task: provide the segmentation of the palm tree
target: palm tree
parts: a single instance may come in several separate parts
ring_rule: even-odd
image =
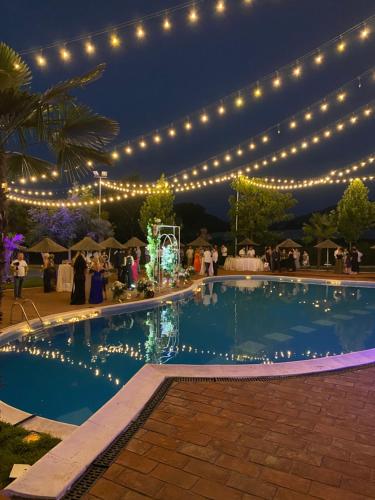
[[[302,228],[305,235],[303,239],[307,243],[317,242],[318,243],[331,238],[337,233],[336,213],[332,211],[328,213],[313,213],[310,218],[308,223],[304,223]],[[317,265],[320,266],[321,262],[321,249],[318,249],[318,260]]]
[[[31,71],[21,56],[4,43],[0,43],[0,233],[0,284],[2,283],[4,263],[4,249],[3,240],[7,226],[7,184],[11,181],[27,176],[38,175],[50,175],[56,168],[72,179],[80,175],[94,164],[111,164],[111,156],[104,147],[117,135],[119,128],[117,122],[97,114],[88,107],[79,102],[71,93],[75,89],[83,87],[102,76],[106,65],[100,65],[88,73],[60,83],[40,93],[31,91]],[[35,150],[40,151],[41,146],[47,147],[55,159],[55,164],[32,154]]]

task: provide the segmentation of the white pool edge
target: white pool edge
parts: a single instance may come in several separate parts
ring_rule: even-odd
[[[250,378],[301,375],[358,367],[375,362],[375,349],[323,358],[266,365],[144,365],[119,392],[86,421],[29,469],[22,477],[16,480],[3,490],[4,495],[31,498],[61,498],[87,469],[97,456],[105,450],[121,432],[135,420],[159,387],[168,378],[180,377],[199,378]],[[138,309],[145,306],[151,306],[193,291],[206,282],[226,280],[253,279],[276,280],[322,284],[334,286],[358,286],[375,287],[375,282],[345,281],[262,275],[231,275],[194,281],[191,287],[160,297],[141,302],[102,307],[95,310],[100,314],[114,310]],[[13,332],[7,331],[7,338]],[[72,312],[66,315],[71,318]],[[4,338],[0,334],[0,341]],[[60,314],[55,316],[61,318]]]

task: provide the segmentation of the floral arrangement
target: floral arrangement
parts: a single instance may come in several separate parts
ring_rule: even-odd
[[[154,223],[149,223],[147,227],[147,243],[148,243],[147,247],[149,254],[150,260],[145,267],[148,278],[153,281],[155,278],[155,270],[157,262],[157,253],[158,243],[157,230],[157,226],[160,222],[160,220],[155,218]]]
[[[150,298],[154,297],[155,293],[155,287],[156,281],[145,278],[142,278],[144,279],[140,279],[137,283],[137,290],[139,293],[143,293],[144,297],[146,298]]]
[[[113,296],[113,300],[121,303],[123,295],[127,288],[125,284],[119,281],[115,281],[112,286],[111,289]]]
[[[188,266],[187,268],[183,268],[181,267],[178,273],[179,278],[184,280],[185,282],[190,280],[192,275],[195,273],[195,270],[193,266]]]

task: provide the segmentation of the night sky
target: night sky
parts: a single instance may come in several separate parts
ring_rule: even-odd
[[[56,48],[43,52],[49,63],[42,71],[35,67],[32,57],[25,57],[34,70],[33,88],[39,90],[68,77],[88,70],[98,62],[107,62],[107,69],[103,78],[78,94],[81,99],[99,112],[117,120],[121,126],[118,142],[122,142],[184,116],[256,80],[304,54],[375,13],[375,0],[255,0],[252,7],[244,7],[241,0],[227,0],[228,10],[222,18],[213,13],[213,0],[207,0],[201,10],[202,20],[194,27],[186,25],[186,12],[173,14],[174,30],[168,35],[162,33],[159,19],[146,22],[147,40],[138,43],[134,39],[133,28],[119,33],[124,38],[124,46],[118,51],[109,48],[106,35],[94,41],[98,47],[97,55],[91,59],[84,55],[81,41],[70,45],[74,60],[67,65],[59,61]],[[301,82],[288,85],[278,92],[267,93],[259,102],[196,131],[188,137],[158,148],[153,147],[131,159],[123,157],[110,171],[110,177],[116,180],[137,172],[144,180],[154,180],[162,172],[171,173],[193,165],[260,132],[320,98],[374,65],[375,31],[368,42],[351,44],[343,57],[332,53],[323,67],[306,73]],[[183,3],[176,0],[48,0],[3,0],[1,7],[1,39],[19,51],[27,50],[110,27],[118,23]],[[373,136],[375,123],[373,119],[337,138],[276,167],[262,170],[262,175],[303,177],[319,175],[333,168],[340,168],[375,151]],[[326,117],[294,133],[285,128],[269,147],[269,152],[324,125],[374,98],[375,82],[375,78],[359,87],[353,85],[348,103],[328,113]],[[336,203],[345,187],[319,187],[294,193],[299,202],[295,210],[296,214],[324,208]],[[221,216],[226,216],[229,186],[215,186],[198,193],[177,195],[177,201],[191,201],[203,204],[211,212]],[[369,186],[375,198],[375,189]]]

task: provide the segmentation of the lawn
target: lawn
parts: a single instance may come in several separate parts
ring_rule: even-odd
[[[59,443],[59,439],[46,434],[38,433],[40,440],[28,442],[23,439],[32,433],[20,427],[15,427],[0,421],[0,489],[4,488],[10,481],[8,477],[14,463],[32,465],[57,444]]]

